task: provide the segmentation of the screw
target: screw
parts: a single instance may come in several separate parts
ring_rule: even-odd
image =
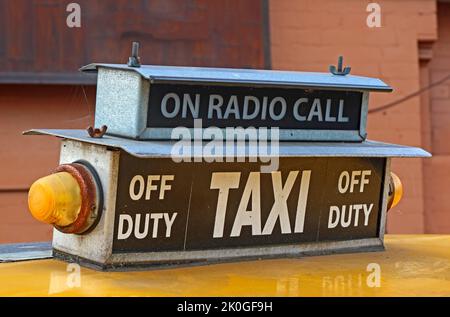
[[[90,126],[86,129],[90,137],[95,138],[102,138],[105,133],[106,133],[107,127],[108,126],[104,125],[99,129],[100,128],[94,128],[91,126]]]
[[[337,75],[344,76],[350,73],[351,69],[351,67],[345,67],[343,70],[343,56],[340,56],[339,55],[337,69],[336,66],[332,65],[329,66],[329,70],[332,74]]]
[[[128,65],[130,67],[139,67],[141,66],[140,62],[140,58],[138,55],[139,47],[139,43],[137,42],[133,42],[132,45],[132,50],[130,58],[129,56]]]

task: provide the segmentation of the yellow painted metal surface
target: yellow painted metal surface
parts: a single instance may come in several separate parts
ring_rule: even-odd
[[[84,268],[78,272],[75,266],[56,260],[42,260],[0,264],[0,295],[5,296],[450,296],[450,235],[386,235],[386,252],[380,252],[308,257],[292,259],[263,260],[135,272],[100,272]]]

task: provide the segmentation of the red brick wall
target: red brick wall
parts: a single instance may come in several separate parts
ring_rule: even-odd
[[[33,181],[52,172],[59,162],[59,147],[60,141],[55,138],[39,136],[21,136],[22,131],[34,128],[84,128],[93,122],[93,109],[95,102],[95,87],[86,87],[84,92],[82,86],[0,85],[0,163],[0,243],[36,241],[47,241],[51,239],[51,226],[38,223],[28,211],[27,202],[27,191]]]
[[[419,42],[435,40],[437,36],[436,7],[436,0],[393,0],[375,1],[381,5],[382,28],[369,28],[366,23],[367,16],[366,5],[373,1],[350,0],[325,0],[321,1],[303,0],[294,1],[284,0],[271,0],[270,5],[272,68],[279,69],[314,71],[327,71],[329,64],[335,64],[339,54],[344,55],[344,63],[352,66],[352,74],[381,78],[394,88],[394,92],[389,94],[375,93],[371,95],[369,109],[373,109],[400,98],[419,89],[421,81],[419,67]],[[389,212],[387,226],[388,232],[407,233],[419,233],[425,231],[425,214],[423,182],[423,161],[419,159],[393,159],[393,169],[402,179],[405,189],[404,198],[398,206]],[[417,96],[394,108],[369,115],[368,122],[368,138],[377,140],[416,146],[422,146],[421,97]]]
[[[86,64],[94,62],[113,63],[125,63],[130,53],[132,41],[139,41],[141,45],[141,56],[143,63],[150,64],[226,67],[263,67],[265,62],[261,43],[263,34],[262,29],[263,20],[260,0],[233,0],[219,1],[197,0],[115,0],[111,1],[97,0],[81,0],[73,1],[79,4],[81,9],[81,28],[69,28],[66,24],[66,6],[72,1],[51,0],[6,0],[0,2],[0,82],[17,76],[16,72],[22,72],[31,77],[38,76],[42,73],[78,75],[77,69]]]
[[[427,232],[446,233],[450,232],[450,196],[447,194],[450,188],[450,80],[430,90],[428,97],[430,108],[430,120],[431,150],[434,157],[426,161],[425,168],[426,175],[425,184],[425,204],[427,211],[426,228]],[[439,80],[450,74],[450,3],[440,3],[438,6],[438,38],[433,47],[433,56],[428,65],[428,75],[431,81],[434,82]]]
[[[182,1],[172,0],[105,1],[101,0],[80,0],[81,12],[81,28],[67,28],[65,21],[68,14],[65,10],[68,3],[57,0],[26,0],[0,1],[0,157],[0,243],[50,240],[52,227],[40,224],[30,216],[27,206],[27,191],[33,181],[47,174],[57,166],[59,153],[59,141],[53,138],[22,136],[21,131],[33,128],[84,128],[92,122],[93,106],[95,102],[95,87],[86,87],[87,103],[81,86],[45,85],[8,85],[2,83],[21,82],[32,82],[61,83],[62,78],[71,83],[80,81],[78,68],[88,63],[101,62],[124,63],[130,54],[131,41],[141,42],[140,56],[144,64],[159,64],[226,67],[264,68],[268,62],[264,50],[263,13],[261,0],[233,0],[219,1],[197,0]]]

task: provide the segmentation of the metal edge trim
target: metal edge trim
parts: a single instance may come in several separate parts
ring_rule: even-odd
[[[309,130],[283,129],[279,129],[280,141],[299,141],[298,138],[302,138],[301,142],[306,141],[334,141],[338,142],[347,141],[362,141],[365,139],[361,138],[359,130]],[[139,137],[140,140],[171,140],[171,135],[174,128],[151,128],[147,127]],[[197,129],[193,128],[187,128],[193,136]],[[250,136],[249,140],[258,140],[258,138],[251,138]],[[221,131],[225,131],[225,128],[220,128]],[[203,128],[200,130],[204,131],[207,128]],[[201,139],[204,140],[211,140],[209,139]]]
[[[363,142],[370,142],[367,148],[354,149],[352,153],[346,153],[342,152],[335,154],[329,153],[325,151],[322,153],[291,153],[287,152],[278,154],[282,157],[293,157],[291,156],[308,157],[316,156],[319,157],[351,157],[431,157],[431,154],[420,148],[408,146],[392,144],[367,140]],[[134,156],[143,158],[152,157],[165,157],[166,153],[159,155],[155,153],[149,153],[133,151],[128,147],[115,143],[113,139],[109,143],[97,138],[84,138],[71,135],[65,135],[64,132],[69,131],[76,131],[80,132],[84,130],[57,130],[34,129],[22,132],[25,135],[48,135],[90,144],[99,145],[112,148],[121,149]],[[362,142],[323,142],[323,147],[320,142],[316,142],[315,147],[319,148],[329,149],[330,145],[342,147],[353,146]],[[174,142],[176,141],[140,140],[123,138],[116,138],[121,141],[128,141],[136,145],[145,142],[153,142],[157,145],[163,143]],[[296,145],[301,147],[302,143],[308,144],[310,142],[304,141],[305,142],[298,141]],[[394,150],[402,150],[405,152],[395,154],[386,152],[394,152]],[[282,148],[284,144],[293,144],[290,142],[279,142]],[[386,146],[387,148],[376,148],[377,143],[380,146]],[[375,149],[377,151],[370,151]],[[388,148],[393,147],[393,149]]]
[[[179,260],[201,260],[209,258],[223,259],[236,258],[271,256],[289,256],[314,255],[335,253],[335,252],[359,249],[364,251],[369,247],[379,247],[383,248],[383,244],[380,238],[370,238],[353,240],[333,241],[311,242],[292,244],[288,244],[280,246],[260,246],[232,248],[203,250],[183,251],[150,252],[128,253],[113,253],[107,263],[153,262],[168,261]]]
[[[391,167],[391,160],[390,158],[386,158],[384,177],[384,186],[382,196],[382,203],[381,214],[379,220],[380,221],[379,226],[379,236],[382,241],[384,241],[384,237],[386,228],[387,212],[387,204],[389,188],[389,179]]]
[[[305,243],[293,245],[260,247],[252,247],[229,249],[217,249],[204,251],[162,252],[132,253],[120,253],[112,254],[106,263],[102,263],[81,257],[72,255],[55,248],[53,250],[53,256],[58,259],[68,262],[74,262],[82,264],[93,269],[107,271],[126,271],[144,269],[155,269],[181,267],[232,262],[245,260],[247,261],[265,259],[296,258],[307,256],[338,254],[360,252],[375,252],[385,250],[382,240],[378,238],[369,238],[365,239],[338,241]],[[170,258],[168,252],[176,257]],[[230,255],[228,251],[235,253]]]
[[[362,140],[365,140],[367,137],[367,133],[366,129],[367,123],[368,111],[369,93],[367,92],[363,92],[360,119],[360,127],[359,134]]]
[[[159,76],[151,76],[143,74],[140,68],[126,67],[126,65],[120,65],[95,63],[91,63],[80,68],[79,71],[84,72],[96,72],[98,67],[127,71],[132,71],[138,73],[144,78],[150,81],[150,83],[167,82],[188,83],[192,84],[193,82],[200,83],[230,85],[246,85],[270,87],[303,88],[314,88],[328,90],[366,91],[383,92],[392,92],[393,88],[377,78],[385,86],[361,85],[331,84],[321,84],[309,82],[296,83],[294,82],[274,82],[261,80],[257,81],[251,80],[240,80],[224,79],[220,80],[209,78],[195,78],[181,77]],[[268,71],[268,70],[255,69],[255,70]]]

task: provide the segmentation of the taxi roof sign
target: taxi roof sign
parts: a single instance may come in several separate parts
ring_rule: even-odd
[[[79,70],[86,72],[98,72],[95,122],[95,126],[108,126],[107,134],[142,140],[159,140],[180,139],[174,133],[178,127],[188,128],[191,132],[200,131],[194,138],[211,139],[204,131],[209,128],[219,128],[224,136],[227,128],[258,128],[257,136],[245,134],[244,138],[259,140],[261,129],[279,129],[279,140],[288,141],[346,141],[361,142],[367,138],[366,128],[369,96],[369,92],[391,92],[392,88],[379,79],[374,78],[326,73],[245,69],[143,65],[136,67],[131,67],[124,64],[105,64],[99,63],[86,65]]]
[[[343,56],[339,57],[337,66],[331,65],[328,73],[313,73],[263,70],[142,65],[138,53],[139,43],[134,42],[128,64],[90,64],[80,69],[85,72],[98,72],[95,123],[85,131],[41,129],[28,131],[24,134],[50,135],[62,138],[60,164],[53,174],[37,180],[29,190],[29,208],[35,219],[54,225],[53,256],[104,270],[124,268],[170,265],[253,258],[382,250],[387,211],[400,200],[403,187],[398,177],[391,172],[391,157],[429,157],[429,153],[419,148],[368,141],[366,129],[370,91],[389,92],[393,89],[378,79],[349,75],[351,67],[343,67]],[[64,210],[54,209],[52,202],[72,198]],[[68,185],[63,189],[53,182],[61,178]],[[72,210],[79,210],[75,217]]]
[[[418,148],[366,140],[369,91],[392,91],[389,86],[377,79],[348,75],[350,67],[343,68],[341,56],[337,68],[330,65],[330,74],[238,69],[155,66],[141,66],[137,51],[138,45],[134,43],[129,65],[93,64],[83,67],[81,71],[98,71],[95,126],[84,130],[31,129],[24,134],[50,135],[62,138],[60,164],[55,172],[65,171],[77,180],[82,194],[82,210],[74,221],[65,227],[55,226],[52,245],[54,257],[105,270],[255,258],[382,250],[387,211],[399,200],[402,184],[391,173],[391,157],[429,157],[430,153]]]

